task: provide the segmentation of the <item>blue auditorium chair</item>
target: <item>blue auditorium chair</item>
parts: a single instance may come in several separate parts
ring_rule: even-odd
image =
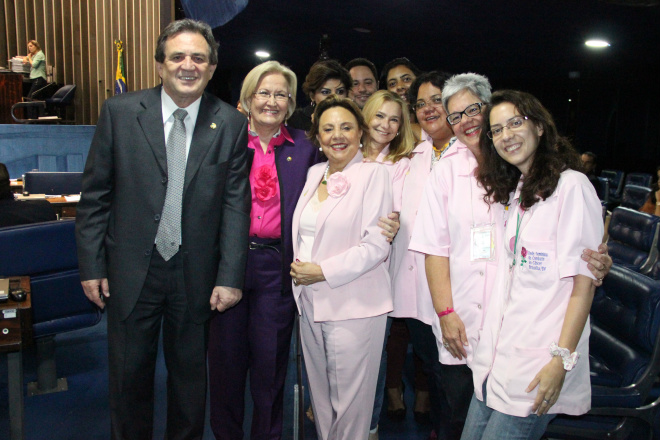
[[[623,207],[617,207],[612,213],[608,229],[609,238],[607,243],[613,262],[638,272],[645,273],[650,271],[658,258],[658,239],[660,227],[660,217]]]
[[[651,187],[652,179],[652,175],[647,173],[630,173],[625,177],[624,187],[628,185],[636,185],[643,186],[649,188]]]
[[[631,184],[627,184],[624,188],[620,206],[638,210],[642,207],[648,198],[652,190],[649,187]]]
[[[609,202],[609,180],[604,177],[598,177],[592,182],[593,184],[601,203],[606,204]]]
[[[562,415],[553,420],[546,431],[546,437],[568,439],[652,439],[652,426],[660,405],[660,398],[651,397],[651,391],[660,374],[660,282],[615,264],[596,292],[591,310],[590,362],[591,372],[592,408],[587,415],[576,417]]]
[[[623,188],[624,176],[624,172],[619,170],[601,170],[601,177],[606,177],[609,181],[609,186],[610,192],[609,196],[610,202],[618,203],[621,198]]]
[[[28,385],[29,395],[67,390],[66,378],[57,378],[54,355],[55,347],[55,336],[61,333],[93,326],[101,320],[101,311],[86,298],[81,287],[74,231],[75,220],[56,221],[0,228],[0,276],[30,276],[33,332],[37,348],[37,383]]]

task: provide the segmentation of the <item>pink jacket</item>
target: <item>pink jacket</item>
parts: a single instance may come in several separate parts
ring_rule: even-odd
[[[465,325],[469,346],[466,347],[467,359],[459,360],[453,357],[442,344],[442,337],[439,320],[434,320],[432,324],[438,344],[440,362],[447,365],[466,364],[470,365],[480,330],[483,324],[483,319],[497,271],[497,261],[471,261],[470,255],[471,237],[471,229],[473,225],[495,224],[496,209],[491,208],[483,201],[484,191],[478,184],[474,174],[477,167],[477,159],[464,144],[457,140],[434,168],[426,182],[409,248],[422,254],[449,257],[451,289],[454,309]],[[500,243],[502,235],[495,227],[495,243]],[[496,257],[500,251],[496,247]],[[425,270],[423,263],[420,271]]]
[[[323,204],[316,223],[316,229],[312,251],[312,262],[320,265],[327,280],[305,287],[312,290],[315,321],[335,321],[376,316],[389,312],[393,309],[390,282],[386,261],[391,247],[378,226],[378,218],[392,212],[391,180],[385,167],[378,163],[362,163],[362,155],[358,153],[343,171],[350,184],[349,190],[339,197],[329,196]],[[298,231],[302,211],[314,194],[328,164],[320,163],[309,169],[306,183],[293,215],[294,259],[299,255]],[[294,296],[300,312],[300,297],[303,286],[293,285]]]
[[[584,174],[571,170],[563,171],[556,190],[549,198],[534,205],[521,219],[518,245],[519,251],[512,277],[508,268],[514,258],[512,250],[515,240],[520,185],[511,200],[511,204],[505,216],[505,237],[499,262],[497,276],[472,366],[476,398],[483,401],[482,384],[487,379],[487,405],[500,412],[519,417],[529,416],[538,387],[528,394],[524,391],[536,374],[552,359],[549,351],[550,343],[558,341],[573,287],[573,277],[579,274],[594,278],[584,261],[579,258],[584,248],[596,249],[604,232],[600,203],[593,187]],[[589,343],[590,325],[588,319],[577,347],[580,357],[574,369],[567,373],[559,398],[548,412],[579,415],[589,411],[591,400],[589,365]]]

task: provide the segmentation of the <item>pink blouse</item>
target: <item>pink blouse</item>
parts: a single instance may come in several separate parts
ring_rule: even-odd
[[[275,147],[282,145],[287,140],[294,143],[286,128],[282,125],[279,133],[272,138],[264,154],[258,135],[248,128],[248,147],[255,151],[249,178],[250,182],[252,197],[251,221],[249,235],[264,238],[281,238],[281,230],[280,194],[279,181],[275,161]]]
[[[393,163],[390,161],[385,159],[389,152],[389,144],[381,151],[375,161],[386,166],[392,183],[393,207],[393,212],[400,212],[402,204],[402,196],[404,181],[410,166],[410,159],[406,158],[400,159],[397,163]]]

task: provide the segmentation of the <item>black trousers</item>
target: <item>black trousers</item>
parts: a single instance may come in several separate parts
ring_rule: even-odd
[[[167,384],[167,421],[166,436],[167,440],[182,439],[201,439],[203,435],[207,384],[206,377],[206,355],[208,324],[197,324],[193,322],[188,309],[184,286],[182,256],[180,252],[166,262],[154,248],[146,280],[135,308],[126,320],[120,321],[116,318],[112,305],[113,301],[120,300],[121,292],[114,292],[110,284],[110,296],[107,300],[111,423],[112,439],[131,439],[140,440],[153,438],[154,377],[160,331],[162,326],[164,356],[168,373]]]
[[[45,78],[41,77],[39,77],[32,80],[31,81],[31,86],[27,96],[32,99],[33,94],[38,90],[46,86],[47,82]]]
[[[430,419],[434,429],[439,438],[443,438],[444,427],[448,424],[448,419],[447,415],[449,411],[447,400],[444,394],[442,383],[442,373],[439,358],[436,339],[431,326],[421,321],[411,318],[406,318],[406,323],[409,330],[414,351],[419,356],[423,363],[423,369],[427,376],[430,402]]]

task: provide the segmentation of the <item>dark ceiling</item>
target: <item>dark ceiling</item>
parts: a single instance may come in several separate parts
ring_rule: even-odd
[[[319,54],[319,41],[322,34],[328,34],[331,42],[330,56],[344,62],[359,56],[370,58],[379,68],[392,58],[406,56],[423,70],[442,69],[452,72],[475,71],[490,76],[494,83],[533,76],[540,81],[556,78],[567,78],[570,71],[583,75],[598,71],[636,71],[640,69],[660,70],[660,7],[626,6],[598,0],[508,1],[387,0],[337,1],[293,0],[250,0],[245,10],[227,24],[215,30],[222,45],[220,55],[221,65],[246,71],[258,62],[253,52],[263,48],[271,53],[271,57],[292,67],[302,79]],[[583,43],[589,37],[600,37],[609,40],[613,46],[600,51],[589,50]],[[368,29],[369,33],[357,32],[355,28]],[[650,3],[637,1],[626,2],[622,0],[615,3]]]
[[[219,93],[224,99],[236,101],[244,75],[260,61],[253,53],[260,49],[267,50],[273,59],[290,66],[297,74],[301,85],[310,66],[319,57],[319,40],[324,33],[330,37],[329,55],[343,63],[355,57],[368,57],[380,68],[392,58],[406,56],[422,70],[440,69],[453,73],[472,71],[488,75],[494,88],[516,88],[534,93],[552,111],[562,131],[575,138],[578,148],[598,151],[603,162],[634,169],[641,161],[650,168],[660,161],[660,61],[660,0],[521,0],[501,1],[395,0],[329,1],[307,0],[250,0],[246,8],[233,19],[213,31],[220,43],[220,78],[214,78],[227,92]],[[585,48],[584,40],[595,37],[607,39],[612,47],[597,51]],[[307,103],[299,89],[299,104]],[[357,27],[370,32],[358,32]],[[627,131],[633,129],[634,138]]]

